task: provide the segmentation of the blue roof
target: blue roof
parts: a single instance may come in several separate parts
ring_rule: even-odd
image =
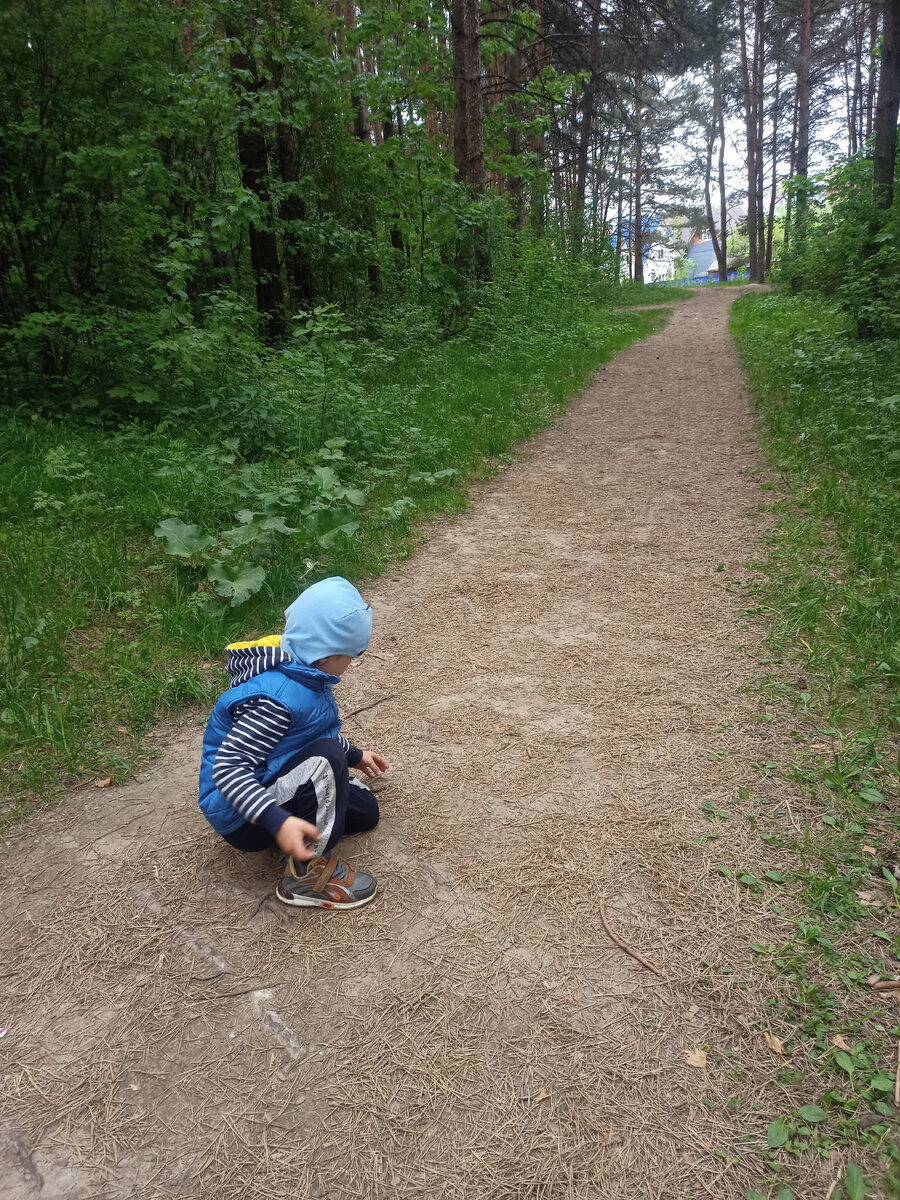
[[[693,268],[692,274],[704,275],[718,268],[712,240],[708,238],[689,246],[686,251],[686,255]]]

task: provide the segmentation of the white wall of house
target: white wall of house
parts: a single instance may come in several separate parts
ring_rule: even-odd
[[[653,244],[650,249],[644,265],[644,277],[647,282],[655,282],[672,278],[674,274],[674,267],[676,252],[674,246]]]

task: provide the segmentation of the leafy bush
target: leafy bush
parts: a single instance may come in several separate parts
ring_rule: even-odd
[[[870,337],[895,337],[900,335],[900,252],[897,241],[900,230],[896,215],[878,208],[872,194],[872,161],[859,155],[838,161],[830,170],[809,181],[794,181],[790,189],[794,206],[792,236],[779,257],[773,272],[773,281],[834,297],[842,309],[851,317],[858,332]],[[809,209],[803,232],[798,230],[796,212],[801,191],[808,197]]]

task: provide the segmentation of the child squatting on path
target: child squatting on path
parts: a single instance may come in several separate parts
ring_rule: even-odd
[[[209,719],[203,741],[199,794],[199,806],[214,830],[239,851],[254,852],[277,844],[287,856],[287,873],[276,890],[276,897],[288,905],[344,909],[357,908],[375,897],[376,879],[353,869],[329,852],[342,836],[373,829],[380,818],[376,798],[365,784],[350,777],[348,768],[356,768],[369,778],[381,775],[389,765],[379,753],[360,750],[340,734],[341,722],[332,690],[353,659],[364,652],[371,637],[372,611],[348,580],[335,576],[308,587],[286,611],[285,634],[229,645],[226,665],[233,685],[216,702]]]

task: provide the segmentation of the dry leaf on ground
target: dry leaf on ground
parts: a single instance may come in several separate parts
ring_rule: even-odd
[[[686,1063],[692,1067],[702,1069],[707,1066],[707,1052],[701,1049],[696,1049],[692,1051],[684,1051]]]
[[[114,783],[113,777],[110,776],[102,780],[96,780],[94,783],[94,787],[102,789],[110,786]]]
[[[777,1055],[783,1056],[783,1041],[767,1032],[764,1032],[764,1037],[769,1048]]]

